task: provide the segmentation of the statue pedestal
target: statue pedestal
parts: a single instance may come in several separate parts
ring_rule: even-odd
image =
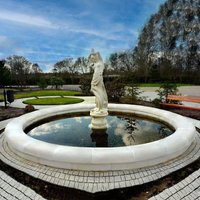
[[[91,122],[91,128],[94,129],[107,129],[108,127],[106,118],[108,115],[107,109],[102,109],[104,110],[97,111],[94,109],[90,111],[90,115],[92,119]]]

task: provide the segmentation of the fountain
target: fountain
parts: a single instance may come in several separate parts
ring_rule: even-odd
[[[5,140],[10,150],[20,157],[32,162],[51,167],[67,170],[100,172],[106,172],[124,170],[132,170],[142,168],[146,168],[170,161],[182,155],[194,144],[196,131],[194,125],[184,117],[174,113],[154,108],[142,106],[123,104],[108,104],[106,91],[103,82],[102,74],[103,72],[103,63],[99,53],[92,52],[89,57],[90,59],[90,64],[94,69],[93,78],[91,84],[91,90],[95,96],[95,104],[87,104],[65,105],[39,110],[14,119],[6,126],[5,133]],[[102,141],[96,142],[103,147],[89,147],[67,146],[45,142],[31,137],[25,133],[25,129],[33,124],[50,117],[54,117],[67,114],[79,116],[80,113],[90,113],[91,123],[92,132],[91,137],[93,141],[97,141],[97,139],[102,137]],[[106,133],[101,130],[106,130],[109,126],[107,121],[108,117],[108,113],[114,113],[127,114],[133,116],[137,116],[158,121],[168,125],[174,129],[174,133],[164,138],[143,144],[115,147],[106,147],[109,134]]]

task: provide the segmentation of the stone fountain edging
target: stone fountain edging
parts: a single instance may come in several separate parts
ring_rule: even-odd
[[[164,121],[175,128],[176,131],[170,136],[161,140],[145,144],[133,146],[110,148],[97,148],[71,147],[51,144],[37,140],[26,135],[23,130],[31,124],[42,119],[53,116],[67,113],[88,112],[94,107],[94,104],[78,105],[62,106],[39,110],[19,117],[8,123],[5,130],[5,137],[10,149],[21,157],[34,162],[54,167],[77,170],[96,171],[102,171],[127,170],[151,166],[164,162],[166,162],[184,153],[190,146],[194,140],[196,131],[194,125],[186,119],[186,118],[171,112],[165,111],[159,109],[141,106],[121,104],[109,104],[108,110],[110,111],[135,114],[145,116],[159,120]]]

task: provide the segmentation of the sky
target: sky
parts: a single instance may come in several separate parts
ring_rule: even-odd
[[[167,0],[0,0],[0,59],[4,59],[9,56],[16,55],[23,56],[33,63],[38,63],[44,72],[48,72],[52,70],[54,64],[66,58],[88,57],[92,48],[100,52],[104,59],[108,58],[111,53],[124,51],[133,48],[137,43],[138,36],[141,30],[152,14],[156,13],[160,6]]]

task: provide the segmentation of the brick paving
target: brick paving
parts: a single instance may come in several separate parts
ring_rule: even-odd
[[[0,199],[3,200],[43,200],[45,199],[36,193],[36,192],[29,188],[23,185],[12,178],[6,174],[4,172],[0,171]]]
[[[120,188],[143,184],[152,181],[156,180],[169,174],[179,169],[180,169],[196,160],[200,157],[200,134],[196,134],[196,142],[189,148],[185,154],[171,161],[152,167],[134,170],[130,170],[110,172],[93,172],[58,169],[42,165],[23,159],[14,153],[7,145],[2,134],[0,136],[0,159],[4,162],[17,169],[26,172],[32,176],[55,184],[87,191],[94,193],[98,191],[107,191],[116,188]],[[152,200],[161,200],[159,199],[172,200],[178,199],[191,200],[200,199],[200,169],[199,169],[183,180],[175,185],[165,190],[159,194],[149,199]],[[31,199],[38,200],[45,199],[29,188],[16,181],[0,170],[0,199],[4,200],[17,199]],[[195,125],[199,128],[199,121],[195,121]],[[4,126],[0,123],[2,129]]]
[[[186,200],[199,200],[200,198],[200,169],[199,169],[180,182],[173,186],[165,190],[159,194],[149,199],[152,200],[158,200],[162,199],[167,200],[179,200],[177,199]],[[196,127],[198,127],[200,130],[200,121],[189,119],[192,120]],[[199,156],[200,158],[200,153]]]
[[[183,180],[177,184],[165,190],[159,194],[149,199],[152,200],[159,200],[163,199],[168,200],[179,200],[177,199],[186,200],[196,200],[200,199],[200,169],[199,169]]]
[[[0,159],[7,164],[32,176],[40,179],[54,184],[87,191],[93,193],[97,192],[110,190],[116,188],[120,188],[129,187],[142,184],[159,179],[171,173],[180,169],[198,159],[200,154],[200,136],[198,133],[196,136],[196,140],[186,152],[181,156],[166,163],[164,163],[151,167],[132,170],[114,171],[99,172],[83,171],[70,170],[64,169],[55,168],[43,165],[27,160],[17,155],[10,149],[5,140],[2,133],[0,140]]]

